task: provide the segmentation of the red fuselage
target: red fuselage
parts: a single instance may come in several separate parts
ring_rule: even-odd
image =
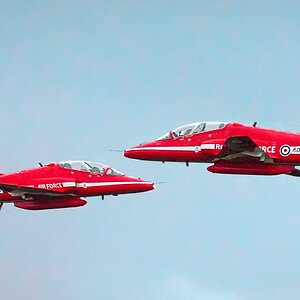
[[[248,137],[264,152],[272,159],[272,164],[281,164],[300,165],[300,134],[261,128],[251,126],[247,126],[237,123],[219,123],[224,125],[220,128],[200,132],[193,134],[184,134],[181,136],[172,132],[165,139],[159,139],[149,143],[139,145],[125,151],[124,155],[129,158],[144,160],[160,161],[212,163],[221,152],[227,140],[232,137]],[[249,163],[254,162],[249,157]],[[242,162],[247,162],[247,159],[243,159]],[[235,162],[239,162],[238,158]]]
[[[111,195],[115,195],[148,191],[155,188],[154,184],[143,180],[122,174],[109,167],[105,168],[101,171],[93,172],[87,169],[86,162],[79,162],[75,162],[77,166],[81,163],[85,170],[72,169],[71,163],[67,163],[68,167],[62,167],[62,164],[52,163],[42,167],[30,169],[0,176],[0,182],[2,191],[0,198],[0,203],[10,202],[14,202],[17,207],[29,209],[41,209],[82,206],[87,202],[79,197],[85,197]]]

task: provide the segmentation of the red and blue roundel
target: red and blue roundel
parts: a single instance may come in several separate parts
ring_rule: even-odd
[[[283,145],[282,147],[281,145],[280,152],[282,156],[288,156],[291,152],[291,147],[288,145]]]

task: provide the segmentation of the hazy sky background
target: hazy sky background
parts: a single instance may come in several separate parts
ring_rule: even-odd
[[[300,299],[299,281],[300,277],[300,180],[289,176],[263,177],[215,175],[206,171],[206,165],[192,164],[188,169],[182,164],[165,164],[130,160],[108,149],[123,149],[151,140],[180,125],[197,121],[236,121],[249,124],[255,121],[261,126],[300,132],[299,108],[300,92],[300,1],[115,1],[0,1],[0,110],[1,146],[0,171],[10,172],[48,162],[69,159],[84,159],[104,162],[128,174],[155,181],[168,181],[152,192],[142,194],[90,199],[84,208],[30,212],[5,205],[0,216],[0,299],[35,299],[192,300],[263,300]]]

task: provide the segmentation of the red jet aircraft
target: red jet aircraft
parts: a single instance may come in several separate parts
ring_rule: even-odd
[[[188,165],[189,162],[212,163],[207,169],[212,173],[233,174],[260,175],[271,175],[286,174],[296,176],[300,176],[300,171],[294,167],[300,164],[300,134],[261,128],[256,128],[256,122],[251,126],[244,125],[237,123],[213,122],[199,122],[191,124],[185,125],[171,131],[160,138],[152,142],[139,145],[124,152],[125,157],[143,160],[184,162]]]
[[[15,206],[22,209],[35,210],[63,208],[83,206],[87,203],[82,197],[100,196],[109,195],[117,196],[118,194],[135,193],[147,191],[154,189],[155,187],[154,183],[149,182],[122,174],[114,169],[103,164],[86,161],[66,161],[58,163],[51,163],[47,165],[31,169],[9,174],[1,174],[0,179],[0,209],[4,203],[14,203]]]

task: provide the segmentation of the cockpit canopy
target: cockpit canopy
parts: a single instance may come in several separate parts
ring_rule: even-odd
[[[198,122],[190,124],[189,124],[179,127],[176,129],[166,134],[158,139],[159,140],[166,140],[172,138],[170,134],[171,132],[174,138],[181,137],[198,133],[210,131],[224,128],[228,123],[224,122]]]
[[[64,162],[59,162],[59,165],[63,168],[76,170],[80,171],[91,172],[89,173],[104,175],[102,174],[113,176],[118,176],[123,175],[122,173],[108,166],[99,163],[87,161],[62,161]]]

